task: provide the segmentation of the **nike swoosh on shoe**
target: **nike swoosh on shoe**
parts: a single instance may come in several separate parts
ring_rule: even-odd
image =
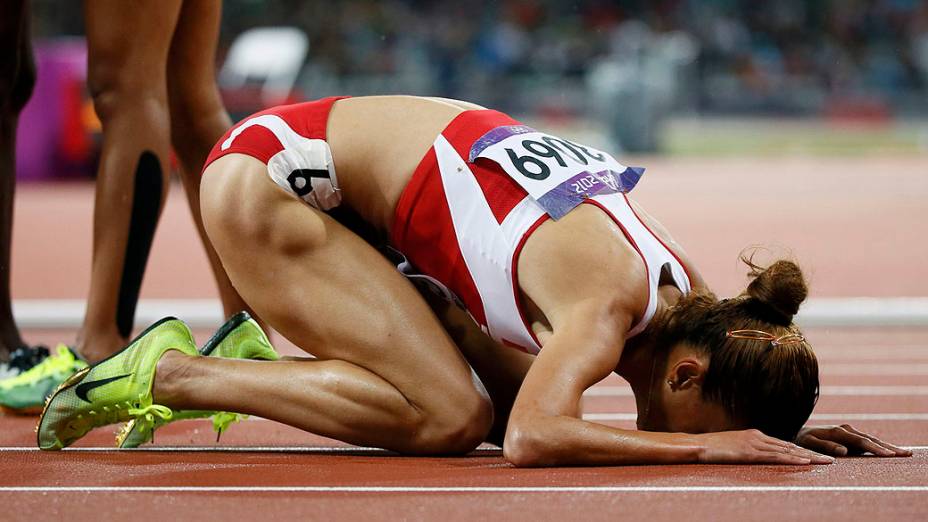
[[[78,385],[75,389],[75,393],[79,398],[88,403],[92,402],[87,395],[90,391],[96,388],[119,380],[130,376],[133,374],[129,374],[121,375],[89,382],[85,382]]]

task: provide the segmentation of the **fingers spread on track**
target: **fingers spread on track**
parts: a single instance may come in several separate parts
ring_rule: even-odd
[[[820,439],[813,436],[809,436],[802,441],[812,450],[828,455],[841,457],[848,455],[848,448],[840,443]]]
[[[846,443],[851,444],[857,443],[856,445],[864,451],[868,451],[876,455],[885,457],[900,456],[912,456],[911,450],[907,450],[882,441],[880,439],[859,431],[849,425],[844,425],[839,427],[841,431],[847,434],[848,440],[855,441]]]
[[[788,463],[794,463],[797,459],[801,459],[805,464],[829,464],[834,462],[833,457],[810,450],[791,443],[776,439],[772,439],[768,442],[764,443],[763,450],[772,454],[781,456],[789,461]]]

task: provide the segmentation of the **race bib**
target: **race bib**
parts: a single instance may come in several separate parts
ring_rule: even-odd
[[[586,199],[601,194],[628,192],[636,185],[645,169],[638,167],[627,167],[618,163],[614,158],[605,152],[558,137],[540,132],[523,125],[498,127],[488,132],[474,143],[469,154],[469,162],[484,158],[494,161],[514,180],[555,220],[561,218]]]
[[[324,140],[304,138],[280,151],[270,158],[267,164],[268,175],[283,189],[298,197],[313,207],[323,211],[327,211],[340,205],[342,198],[335,175],[334,164],[329,146]]]

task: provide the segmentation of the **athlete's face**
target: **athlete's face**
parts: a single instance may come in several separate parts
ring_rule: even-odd
[[[701,433],[733,430],[742,428],[730,416],[720,404],[704,400],[702,396],[702,382],[708,365],[705,356],[685,347],[677,347],[671,351],[663,378],[654,379],[650,392],[650,404],[638,413],[638,428],[647,431]]]

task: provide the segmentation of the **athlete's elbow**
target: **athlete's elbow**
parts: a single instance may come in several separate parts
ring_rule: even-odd
[[[503,444],[503,453],[506,460],[517,467],[541,467],[553,465],[548,442],[541,431],[535,423],[517,422],[510,422]]]

